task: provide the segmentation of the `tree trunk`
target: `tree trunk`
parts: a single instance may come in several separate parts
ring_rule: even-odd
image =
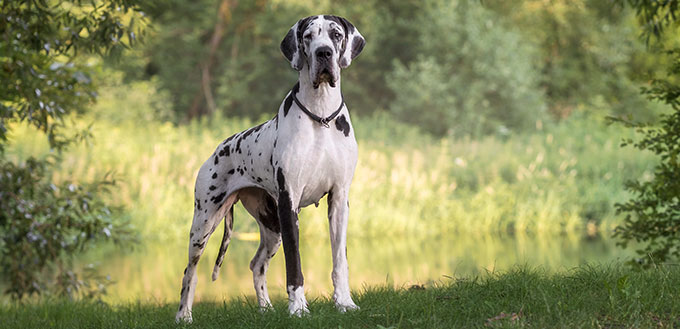
[[[222,0],[217,13],[217,20],[209,44],[209,50],[206,59],[199,65],[201,72],[201,87],[195,95],[188,113],[189,119],[195,118],[201,114],[201,110],[202,100],[205,100],[208,114],[216,112],[216,106],[213,95],[211,85],[212,81],[211,76],[211,72],[215,63],[216,54],[224,35],[226,25],[231,22],[231,9],[237,4],[235,0]]]

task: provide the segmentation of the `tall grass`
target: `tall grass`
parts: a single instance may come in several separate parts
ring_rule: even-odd
[[[493,136],[478,140],[437,139],[382,114],[371,117],[352,117],[359,146],[359,160],[350,195],[351,212],[348,233],[355,237],[410,234],[423,236],[461,232],[468,234],[484,234],[492,232],[573,233],[600,228],[609,229],[619,220],[613,210],[613,203],[626,199],[623,184],[627,178],[649,175],[654,162],[651,156],[619,147],[620,138],[632,137],[629,130],[618,127],[608,127],[598,118],[577,115],[559,124],[537,122],[535,130],[504,136]],[[215,116],[180,125],[153,120],[164,106],[162,96],[149,83],[103,88],[101,97],[92,114],[77,121],[77,126],[93,122],[94,144],[77,146],[64,155],[60,170],[55,173],[54,179],[88,180],[113,170],[120,183],[111,197],[113,202],[125,206],[125,213],[148,238],[166,239],[185,238],[192,216],[192,192],[196,171],[221,140],[258,122],[245,119]],[[32,155],[43,156],[49,152],[42,136],[23,126],[15,126],[12,132],[10,154],[17,159]],[[320,207],[302,211],[302,235],[325,230],[325,201]],[[257,232],[256,226],[243,209],[238,208],[235,223],[237,232]]]

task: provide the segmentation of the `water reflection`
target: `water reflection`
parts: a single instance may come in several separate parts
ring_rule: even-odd
[[[452,276],[465,276],[485,271],[502,270],[517,264],[540,266],[556,271],[563,270],[586,263],[607,262],[632,255],[630,251],[624,251],[616,247],[611,239],[590,239],[574,236],[546,236],[533,237],[524,235],[509,237],[482,235],[451,235],[436,238],[416,239],[407,237],[386,239],[357,238],[348,240],[348,254],[350,269],[350,284],[353,289],[360,289],[365,285],[389,285],[400,286],[446,279]],[[107,257],[101,264],[102,273],[110,274],[117,283],[110,288],[106,301],[117,302],[136,300],[177,301],[179,294],[181,275],[186,264],[187,252],[184,240],[176,243],[149,245],[127,255],[115,255]],[[221,300],[241,296],[252,296],[254,292],[248,265],[257,248],[259,242],[240,239],[232,240],[218,280],[212,283],[210,277],[221,236],[217,233],[211,240],[199,264],[198,273],[199,277],[196,300]],[[302,265],[308,297],[328,296],[332,293],[330,245],[326,237],[320,234],[314,237],[303,237],[301,244]],[[273,298],[285,296],[285,267],[282,247],[273,259],[268,273],[269,291]]]

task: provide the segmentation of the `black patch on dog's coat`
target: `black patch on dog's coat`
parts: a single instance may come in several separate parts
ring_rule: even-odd
[[[234,152],[237,152],[237,150],[240,155],[242,152],[240,147],[242,139],[244,138],[240,137],[237,141],[236,148],[235,146]]]
[[[226,192],[222,192],[221,194],[211,197],[211,199],[209,200],[213,201],[214,204],[217,204],[221,202],[226,195]]]
[[[349,136],[350,128],[350,126],[344,115],[345,114],[342,115],[336,119],[335,124],[336,128],[340,131],[347,137]]]
[[[332,210],[333,210],[332,206],[333,198],[333,194],[332,190],[329,190],[327,193],[327,202],[328,208],[327,206],[328,215],[329,221],[330,219]]]
[[[234,174],[235,170],[233,169],[230,170],[226,173],[230,175]]]
[[[284,38],[280,46],[280,48],[282,52],[288,61],[292,61],[293,60],[293,56],[295,52],[297,49],[297,43],[295,39],[295,33],[297,32],[290,29]]]
[[[354,32],[355,28],[349,21],[342,17],[337,16],[333,15],[324,15],[324,19],[336,22],[338,24],[344,28],[345,29],[345,33],[348,34]]]
[[[244,132],[241,138],[241,139],[245,139],[253,133],[259,131],[264,123],[263,123],[251,128],[250,128]],[[240,143],[240,140],[239,141]]]
[[[280,225],[278,217],[278,211],[277,206],[275,201],[272,197],[267,194],[264,201],[264,206],[262,210],[259,214],[259,218],[261,223],[269,230],[276,233],[280,233]]]
[[[213,173],[212,178],[212,179],[216,179],[218,175],[216,174],[218,173]]]
[[[283,107],[284,113],[284,117],[287,116],[288,113],[291,106],[292,106],[293,100],[292,95],[292,91],[291,94],[285,99],[284,104],[284,109]]]
[[[219,156],[215,155],[214,160],[214,165],[218,165],[219,161],[218,157]]]
[[[284,118],[288,113],[293,102],[293,95],[297,94],[299,90],[299,82],[295,84],[287,98],[285,99],[284,104]],[[278,122],[277,124],[277,130],[278,128]]]
[[[231,141],[237,134],[235,134],[231,136],[224,141],[223,142],[222,144],[225,145]]]
[[[299,231],[297,225],[298,218],[292,209],[292,204],[290,195],[285,186],[285,178],[280,166],[277,170],[277,179],[279,194],[278,211],[281,231],[281,235],[283,242],[286,270],[287,286],[293,286],[294,289],[303,285],[304,281],[303,275],[301,269],[301,265],[299,251]]]
[[[354,59],[363,49],[365,45],[365,43],[364,39],[356,35],[353,39],[352,43],[351,58]]]

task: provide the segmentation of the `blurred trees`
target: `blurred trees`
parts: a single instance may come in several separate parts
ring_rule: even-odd
[[[553,1],[524,0],[494,1],[393,0],[311,4],[306,2],[213,0],[188,1],[162,0],[144,4],[143,8],[153,22],[154,32],[148,43],[132,56],[118,64],[127,74],[128,79],[156,78],[161,89],[168,91],[172,98],[173,109],[179,121],[217,111],[230,115],[256,117],[272,115],[296,77],[279,53],[278,44],[290,27],[300,18],[308,15],[329,12],[347,17],[359,28],[367,39],[367,48],[349,70],[343,73],[343,89],[354,113],[366,114],[388,110],[406,122],[416,123],[434,134],[479,135],[529,127],[546,112],[557,118],[567,117],[576,109],[586,108],[617,114],[629,114],[645,105],[637,92],[638,84],[650,68],[638,55],[643,46],[635,34],[635,23],[629,10],[599,0]]]
[[[644,51],[644,44],[638,40],[634,21],[630,11],[609,1],[593,0],[557,0],[553,1],[531,0],[515,0],[501,1],[483,0],[484,5],[511,21],[513,25],[522,31],[525,41],[536,45],[540,53],[536,68],[541,72],[540,83],[545,91],[550,112],[557,118],[565,118],[579,106],[600,107],[606,104],[614,114],[631,114],[644,106],[644,98],[638,94],[638,82],[645,79],[639,75],[649,69],[636,58]],[[641,111],[637,115],[651,116]]]
[[[465,2],[454,6],[449,1],[430,1],[422,15],[411,27],[417,34],[413,48],[420,50],[415,59],[405,64],[398,60],[394,61],[394,69],[388,76],[387,83],[395,97],[388,108],[401,120],[417,124],[437,135],[452,134],[458,136],[480,136],[492,133],[506,134],[512,131],[531,127],[538,120],[544,118],[545,102],[542,91],[538,84],[540,77],[535,67],[535,50],[530,43],[522,43],[522,35],[500,22],[495,14],[479,6]]]
[[[89,72],[92,68],[84,60],[90,55],[118,54],[133,43],[140,31],[136,24],[141,18],[135,11],[135,0],[81,1],[15,0],[0,2],[0,201],[0,275],[8,283],[6,292],[16,299],[34,293],[42,293],[54,289],[68,296],[97,294],[103,287],[93,276],[83,277],[74,271],[69,262],[74,253],[97,241],[111,238],[117,240],[130,237],[126,224],[111,217],[111,208],[100,199],[112,182],[106,178],[91,183],[53,182],[50,173],[58,159],[59,153],[73,143],[88,137],[88,131],[75,131],[66,124],[67,119],[83,111],[96,95]],[[45,159],[34,158],[14,160],[8,158],[5,153],[9,131],[21,121],[44,133],[54,155]]]
[[[286,65],[279,49],[279,43],[289,28],[300,18],[305,15],[302,10],[283,5],[273,6],[265,1],[220,1],[208,0],[192,1],[165,0],[144,3],[141,8],[149,15],[153,23],[153,36],[148,38],[144,47],[132,57],[132,61],[119,61],[118,65],[127,73],[128,78],[140,79],[156,76],[160,87],[169,92],[177,119],[191,118],[211,113],[218,109],[231,115],[256,117],[264,113],[273,114],[280,101],[277,97],[264,95],[277,95],[292,87],[296,74]]]
[[[632,198],[621,204],[616,205],[617,211],[625,214],[624,222],[616,228],[615,235],[621,239],[620,243],[624,246],[633,241],[642,244],[637,251],[640,257],[637,262],[644,266],[650,266],[669,261],[680,259],[680,50],[674,42],[661,37],[677,30],[678,17],[680,13],[680,4],[675,1],[649,1],[629,0],[625,2],[635,9],[642,26],[643,34],[647,41],[656,43],[655,49],[662,49],[663,53],[670,59],[664,76],[653,79],[650,87],[643,91],[649,99],[666,104],[673,110],[669,113],[662,114],[659,124],[650,124],[625,118],[614,119],[627,125],[642,134],[642,138],[636,141],[630,140],[624,141],[623,146],[630,144],[639,149],[653,152],[660,159],[651,179],[638,179],[627,182],[626,189],[633,194]]]

